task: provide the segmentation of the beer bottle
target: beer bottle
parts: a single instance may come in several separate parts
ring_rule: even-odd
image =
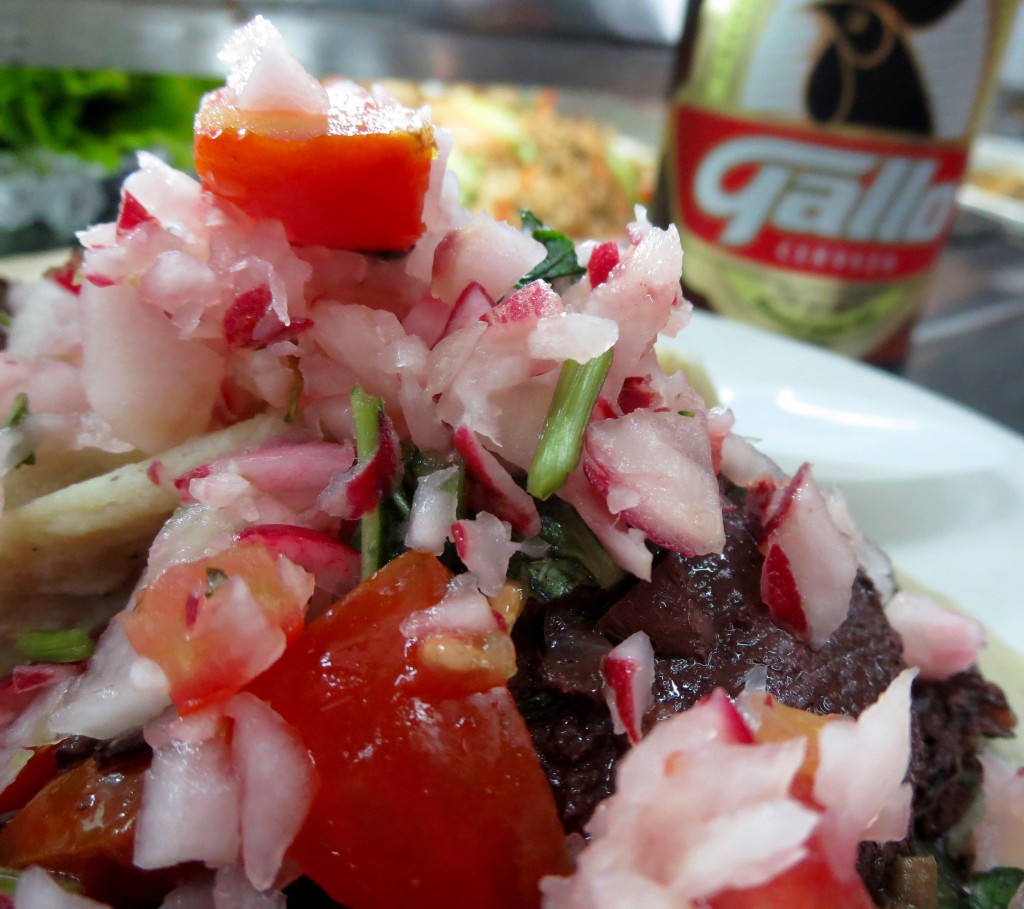
[[[1016,4],[1008,0],[689,0],[677,58],[654,221],[678,223],[684,246],[684,285],[696,305],[889,366],[899,365],[933,265],[951,228],[970,143],[997,73],[996,65]]]

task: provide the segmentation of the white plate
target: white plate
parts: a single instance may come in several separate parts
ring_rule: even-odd
[[[677,339],[663,343],[704,364],[723,404],[734,411],[737,432],[757,441],[758,447],[790,472],[808,460],[818,482],[842,486],[859,526],[891,555],[900,573],[945,596],[979,619],[1018,652],[1024,652],[1024,438],[993,422],[921,388],[877,370],[808,345],[699,312]]]

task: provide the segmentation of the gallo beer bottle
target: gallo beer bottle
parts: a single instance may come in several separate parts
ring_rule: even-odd
[[[677,62],[660,184],[652,217],[679,224],[685,249],[684,282],[691,301],[731,316],[887,365],[896,365],[902,355],[932,267],[953,223],[956,196],[983,102],[995,79],[997,58],[1015,8],[1015,0],[689,0]]]

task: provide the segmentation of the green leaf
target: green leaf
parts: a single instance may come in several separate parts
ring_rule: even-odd
[[[29,661],[44,663],[66,663],[79,662],[90,657],[94,648],[93,641],[86,630],[78,628],[55,630],[37,630],[21,632],[16,636],[16,645]]]
[[[583,364],[568,359],[563,365],[542,432],[529,469],[526,491],[537,498],[547,499],[563,485],[568,476],[576,467],[581,456],[584,432],[599,393],[612,363],[613,348]]]
[[[519,279],[515,287],[520,288],[536,280],[544,280],[551,283],[561,278],[580,278],[587,270],[579,263],[572,240],[564,234],[546,227],[530,211],[522,210],[520,214],[524,229],[530,230],[534,239],[542,243],[547,251],[545,259]]]
[[[221,585],[228,580],[228,575],[222,570],[212,566],[206,568],[207,584],[205,592],[205,597],[210,598]]]
[[[535,559],[518,554],[513,557],[512,574],[527,584],[531,598],[546,603],[564,597],[580,587],[597,587],[603,590],[609,590],[625,579],[625,573],[614,561],[589,528],[570,505],[559,500],[537,503],[541,516],[541,529],[539,535],[550,547],[547,553]]]
[[[1013,897],[1024,883],[1024,868],[997,867],[987,872],[972,875],[967,887],[968,902],[971,909],[1006,909]]]

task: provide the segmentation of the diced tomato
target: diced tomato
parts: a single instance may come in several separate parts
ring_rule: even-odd
[[[409,127],[408,112],[399,107],[354,105],[334,108],[325,116],[292,112],[269,114],[242,111],[228,104],[222,90],[206,96],[197,118],[194,143],[195,165],[205,188],[254,217],[281,220],[291,243],[370,251],[407,251],[423,232],[423,204],[435,146],[431,126]]]
[[[760,724],[754,737],[758,743],[776,742],[804,736],[807,744],[803,764],[794,781],[792,793],[806,803],[813,804],[812,792],[814,777],[818,764],[818,734],[831,717],[827,715],[819,715],[788,706],[770,697],[760,714]]]
[[[402,621],[442,600],[451,575],[433,556],[411,551],[387,565],[313,623],[278,663],[250,687],[298,731],[314,759],[322,788],[290,853],[305,873],[341,903],[367,909],[455,906],[521,909],[539,904],[538,880],[543,874],[568,872],[562,830],[547,783],[527,730],[506,687],[477,672],[468,672],[461,692],[454,686],[451,671],[438,675],[422,648],[402,634]]]
[[[126,907],[157,905],[174,883],[174,874],[166,871],[146,873],[132,865],[136,818],[141,797],[143,776],[148,760],[139,757],[103,767],[91,759],[55,777],[0,832],[0,866],[19,869],[35,865],[70,876],[81,884],[88,897]]]
[[[768,882],[757,887],[727,890],[706,901],[710,909],[820,909],[877,909],[860,878],[855,874],[845,882],[836,877],[822,851],[812,839],[810,855],[797,865]]]
[[[169,679],[171,699],[182,714],[231,696],[273,663],[303,628],[305,609],[315,587],[312,576],[285,559],[270,554],[262,545],[240,542],[225,551],[194,562],[172,565],[141,593],[136,608],[120,617],[135,652],[156,662]]]
[[[38,749],[33,753],[27,753],[28,758],[15,777],[0,793],[0,815],[20,809],[46,785],[57,774],[56,753],[57,745],[49,745]]]

